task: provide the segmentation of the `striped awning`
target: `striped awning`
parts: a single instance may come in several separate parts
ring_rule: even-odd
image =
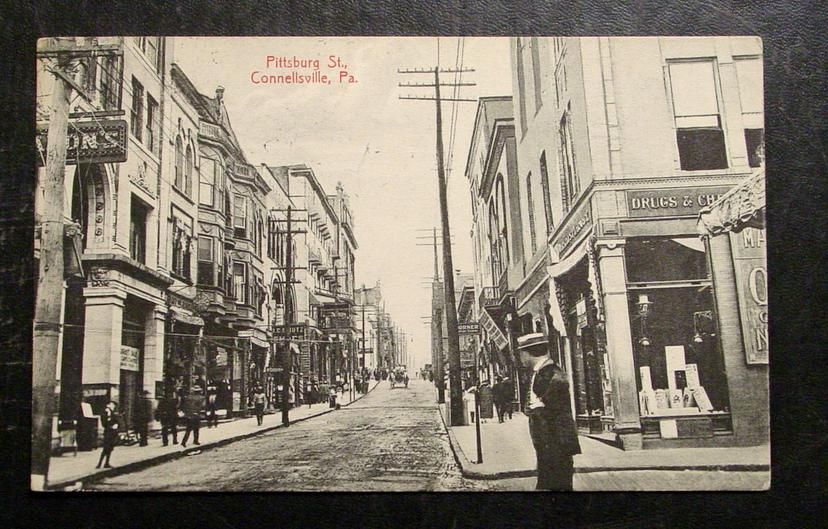
[[[714,203],[699,212],[698,230],[701,235],[716,235],[730,231],[738,231],[746,227],[764,227],[765,207],[765,172],[763,168],[753,174],[721,197]]]

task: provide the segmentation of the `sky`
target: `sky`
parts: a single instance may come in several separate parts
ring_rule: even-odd
[[[460,97],[474,99],[484,96],[512,95],[508,38],[400,37],[325,38],[317,37],[246,38],[176,37],[172,57],[202,93],[213,96],[217,85],[224,87],[224,99],[234,131],[249,161],[255,165],[307,164],[330,195],[338,182],[342,183],[350,198],[358,247],[356,254],[356,285],[373,286],[379,281],[390,316],[409,337],[408,352],[415,357],[414,367],[430,361],[430,328],[424,318],[430,315],[430,279],[433,274],[433,249],[428,245],[431,227],[440,226],[437,183],[435,101],[400,100],[398,96],[434,97],[433,88],[401,88],[398,83],[434,83],[434,74],[401,74],[398,69],[433,68],[438,61],[442,68],[474,68],[458,80],[477,84],[461,88]],[[464,171],[477,106],[475,102],[443,103],[443,136],[449,173],[448,198],[454,268],[468,273],[473,271],[470,197]],[[330,83],[254,83],[264,75],[290,75],[294,72],[317,78],[327,74]],[[454,74],[442,74],[441,82],[455,82]],[[452,87],[442,87],[442,97],[452,97]],[[300,68],[289,67],[292,60],[299,59]]]

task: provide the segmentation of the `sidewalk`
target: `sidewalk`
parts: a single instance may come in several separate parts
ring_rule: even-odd
[[[709,470],[742,471],[770,471],[770,450],[768,445],[753,447],[652,449],[633,451],[625,451],[589,437],[580,436],[581,454],[574,456],[575,472],[579,473],[640,470]],[[536,476],[535,452],[530,437],[527,417],[521,413],[515,413],[512,419],[499,424],[496,419],[484,419],[481,425],[482,464],[473,463],[477,458],[475,424],[447,428],[452,448],[464,476],[473,479],[498,479]],[[440,412],[445,423],[445,404],[440,404]]]
[[[216,428],[208,428],[203,420],[199,433],[200,445],[193,445],[192,437],[185,449],[178,444],[163,447],[159,432],[154,433],[147,446],[117,446],[114,450],[111,459],[114,468],[95,468],[101,453],[101,448],[90,451],[79,451],[75,457],[71,452],[58,456],[52,456],[50,461],[47,490],[58,490],[73,486],[90,478],[99,479],[137,470],[252,436],[283,427],[281,423],[281,414],[278,410],[274,413],[265,415],[262,427],[257,425],[255,416],[235,419],[220,423]],[[291,408],[289,416],[292,424],[335,411],[325,402],[309,406]],[[349,391],[338,397],[337,402],[343,406],[351,404]],[[178,440],[180,444],[185,430],[179,426]],[[378,382],[372,382],[369,392],[377,386]],[[354,402],[365,396],[357,394]]]

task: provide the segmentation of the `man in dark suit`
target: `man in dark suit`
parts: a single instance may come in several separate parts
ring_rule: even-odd
[[[537,333],[521,337],[518,341],[520,357],[523,365],[534,369],[526,410],[529,420],[530,433],[536,453],[538,478],[536,490],[570,491],[573,489],[573,477],[574,471],[573,456],[581,452],[575,423],[571,412],[569,384],[560,367],[548,356],[547,341],[543,334]]]

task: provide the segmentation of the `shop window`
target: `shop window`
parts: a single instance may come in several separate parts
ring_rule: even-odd
[[[134,196],[131,203],[130,220],[130,257],[139,263],[146,264],[146,232],[147,226],[148,208],[139,201]]]
[[[143,117],[143,109],[144,89],[140,82],[133,77],[132,80],[132,106],[130,112],[130,132],[137,141],[142,141]]]
[[[197,280],[199,284],[208,285],[212,286],[216,285],[215,267],[216,259],[214,255],[213,245],[214,239],[206,236],[199,236],[198,241],[198,275]]]
[[[673,62],[669,64],[670,82],[681,170],[702,170],[723,169],[728,167],[725,139],[719,107],[714,66],[714,61]]]
[[[713,298],[710,286],[706,288],[685,287],[632,290],[629,296],[630,318],[637,378],[637,388],[640,393],[640,411],[642,415],[687,413],[688,409],[701,413],[729,411],[727,380],[721,352],[719,348],[713,313]],[[687,393],[695,393],[691,399]],[[696,390],[700,385],[702,392]]]
[[[704,280],[708,278],[707,259],[703,244],[697,237],[653,239],[639,238],[628,239],[625,248],[625,257],[628,283],[645,283],[669,281],[698,280]]]

